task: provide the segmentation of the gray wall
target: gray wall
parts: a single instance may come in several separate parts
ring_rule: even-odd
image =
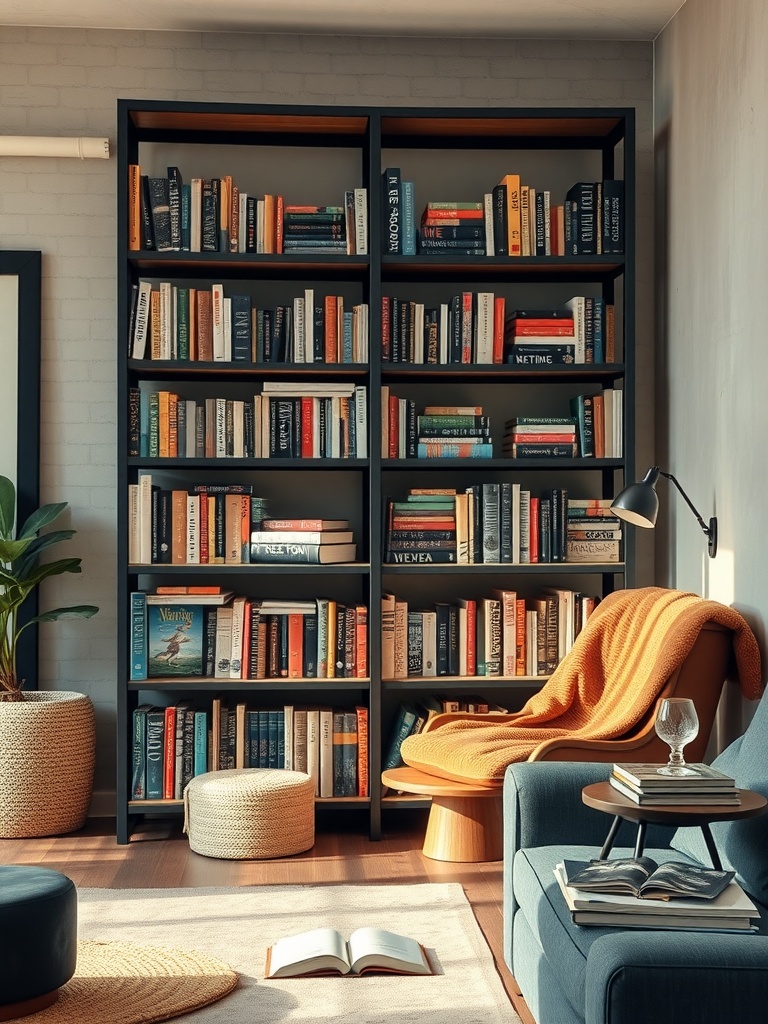
[[[651,201],[652,183],[652,47],[651,43],[485,40],[453,40],[323,36],[168,33],[0,28],[0,133],[109,136],[114,146],[117,98],[136,98],[283,103],[487,106],[635,106],[638,113],[638,236],[639,438],[638,465],[651,465],[653,448],[653,394]],[[43,598],[55,603],[95,602],[102,608],[96,619],[45,625],[41,640],[41,687],[86,691],[96,703],[99,735],[96,786],[105,792],[113,789],[116,674],[115,554],[116,414],[115,162],[4,158],[0,164],[0,246],[43,251],[42,498],[71,502],[71,522],[79,531],[70,553],[84,555],[83,576],[54,580]],[[653,567],[648,540],[644,538],[640,583],[652,582]]]
[[[679,495],[662,494],[665,528],[657,533],[657,579],[661,583],[695,591],[738,608],[750,622],[764,649],[768,612],[768,550],[764,539],[768,495],[765,438],[768,428],[768,348],[764,305],[768,280],[768,122],[765,115],[768,92],[768,6],[761,0],[688,0],[655,43],[655,76],[657,343],[657,459],[677,476],[704,518],[718,515],[720,540],[717,558],[708,560],[704,537]]]

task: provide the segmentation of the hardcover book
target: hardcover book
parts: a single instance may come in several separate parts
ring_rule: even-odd
[[[280,978],[324,974],[360,975],[366,972],[377,972],[420,975],[434,974],[422,946],[413,939],[377,928],[367,927],[356,929],[346,942],[339,931],[328,928],[317,929],[281,939],[267,950],[265,978]]]
[[[147,674],[149,678],[172,676],[200,676],[204,675],[203,640],[204,607],[198,604],[189,603],[185,604],[165,603],[148,605],[148,651]]]

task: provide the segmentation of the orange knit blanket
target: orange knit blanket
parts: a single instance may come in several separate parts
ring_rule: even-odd
[[[405,763],[433,775],[465,781],[501,782],[508,764],[524,760],[543,740],[565,737],[600,740],[622,737],[638,723],[653,704],[668,679],[687,657],[704,623],[712,621],[732,630],[736,674],[742,691],[749,700],[758,698],[763,688],[759,650],[755,637],[744,618],[734,609],[689,593],[653,587],[616,591],[599,604],[573,646],[542,689],[516,713],[497,716],[439,720],[435,728],[405,739],[401,751]]]

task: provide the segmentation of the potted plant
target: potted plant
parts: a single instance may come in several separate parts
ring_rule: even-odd
[[[69,557],[41,563],[40,557],[47,549],[74,536],[75,530],[56,530],[40,535],[40,531],[54,522],[67,506],[66,502],[45,505],[33,513],[15,533],[16,492],[13,482],[0,474],[0,751],[0,839],[57,834],[79,828],[84,823],[91,794],[95,749],[94,709],[88,696],[74,692],[26,690],[18,674],[17,657],[20,636],[31,624],[52,621],[64,616],[91,617],[99,610],[92,604],[52,609],[20,622],[19,610],[44,579],[67,572],[81,573],[81,559]]]

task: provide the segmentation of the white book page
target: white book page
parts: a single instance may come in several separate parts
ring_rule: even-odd
[[[280,939],[272,946],[270,961],[270,977],[277,977],[282,972],[296,965],[311,969],[337,968],[346,973],[348,969],[346,943],[339,932],[330,928],[321,928]],[[312,966],[308,968],[311,960]]]
[[[353,971],[358,971],[364,967],[374,965],[383,967],[404,968],[426,974],[431,972],[419,945],[414,939],[378,928],[366,927],[358,929],[350,935],[348,943],[349,957]]]

